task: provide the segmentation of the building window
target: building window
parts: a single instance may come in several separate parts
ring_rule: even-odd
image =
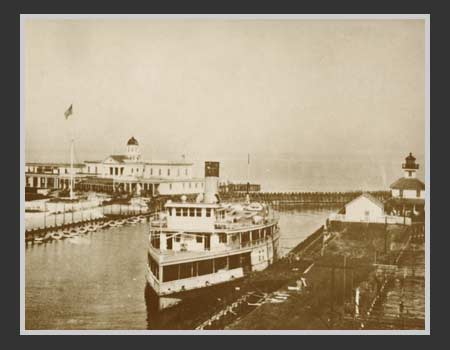
[[[408,171],[408,176],[411,177],[412,175],[412,171]]]
[[[95,168],[95,174],[99,173],[98,172],[97,165]],[[123,172],[123,167],[122,169],[122,174]]]
[[[422,190],[418,189],[417,188],[416,193],[417,198],[421,197],[420,196],[421,191]]]
[[[110,175],[113,175],[113,169],[114,168],[110,167]],[[66,172],[67,174],[67,170],[66,168]]]
[[[180,234],[177,234],[175,237],[175,242],[180,242],[181,238],[180,239]]]
[[[88,165],[87,169],[87,172],[90,173],[90,167]]]
[[[136,172],[139,172],[139,168],[136,168]]]
[[[153,168],[150,168],[150,174],[152,177],[153,173]]]
[[[181,216],[181,208],[176,208],[176,216]]]
[[[167,176],[170,176],[170,168],[168,168],[167,171]]]
[[[163,175],[162,174],[162,169],[159,169],[159,176]]]
[[[206,210],[206,217],[211,217],[211,210],[212,209],[208,208]]]
[[[183,211],[183,215],[184,217],[188,216],[188,208],[184,208],[182,209]]]
[[[184,182],[182,184],[184,190],[185,186],[185,183]]]
[[[188,174],[188,170],[189,169],[185,168],[185,176],[189,175]]]
[[[132,174],[134,170],[135,169],[131,168],[131,172]]]
[[[196,215],[197,217],[201,217],[201,208],[196,208]]]
[[[172,190],[172,184],[169,184],[169,189]]]
[[[196,242],[198,243],[202,243],[203,241],[203,237],[201,235],[197,235],[196,238]]]
[[[403,189],[400,189],[399,192],[399,197],[402,198],[403,198]]]

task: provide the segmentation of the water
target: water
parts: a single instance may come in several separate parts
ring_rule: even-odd
[[[132,330],[147,329],[147,310],[144,296],[148,223],[112,228],[72,239],[53,242],[41,245],[28,246],[25,251],[26,295],[25,307],[26,329],[89,329],[93,330],[114,329],[125,329]],[[305,207],[280,212],[281,246],[284,254],[325,222],[326,218],[335,209],[325,207],[319,208]]]

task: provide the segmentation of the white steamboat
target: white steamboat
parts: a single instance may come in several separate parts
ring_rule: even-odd
[[[167,202],[164,209],[151,224],[149,239],[147,281],[158,297],[166,297],[160,304],[160,308],[164,308],[180,301],[177,297],[189,291],[235,280],[243,277],[250,272],[265,269],[277,259],[279,252],[279,234],[278,221],[269,207],[258,203],[232,204],[221,203],[217,194],[219,171],[219,162],[205,162],[205,192],[194,202],[187,202],[185,197],[179,202]]]

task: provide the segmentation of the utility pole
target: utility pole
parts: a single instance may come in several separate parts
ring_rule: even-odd
[[[346,263],[347,257],[348,256],[344,255],[343,273],[343,304],[345,304],[346,287]]]

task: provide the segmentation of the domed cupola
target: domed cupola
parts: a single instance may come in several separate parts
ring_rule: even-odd
[[[138,146],[139,144],[138,142],[134,137],[133,135],[128,141],[127,144],[128,146],[133,145]]]
[[[141,157],[139,148],[139,144],[137,140],[132,136],[128,141],[127,144],[127,150],[126,154],[128,159],[135,161],[139,161]]]

